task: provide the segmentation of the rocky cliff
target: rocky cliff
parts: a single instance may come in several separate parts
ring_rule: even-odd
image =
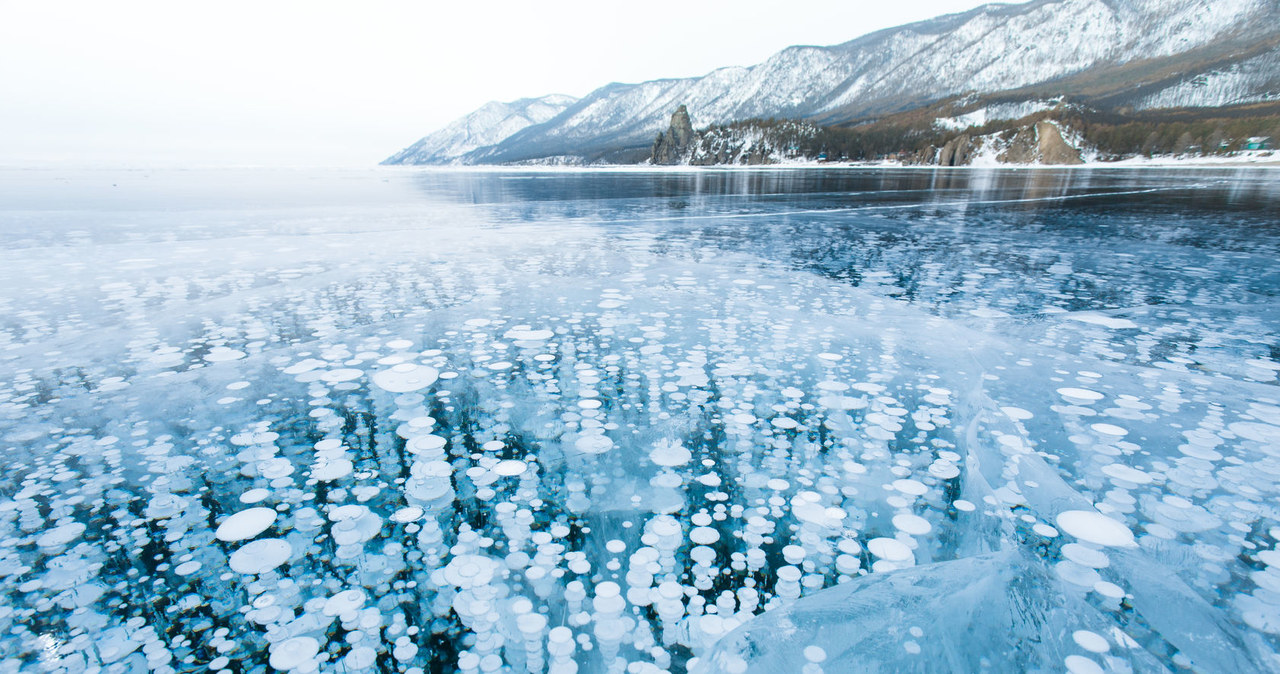
[[[948,167],[970,165],[976,149],[972,137],[967,134],[962,134],[944,145],[938,152],[936,163],[940,166]]]
[[[1084,163],[1081,148],[1075,147],[1065,139],[1059,125],[1050,121],[1042,120],[1023,127],[985,135],[976,136],[962,134],[945,143],[942,147],[923,150],[909,159],[908,163],[948,167],[959,166],[1005,164],[1028,165],[1076,165]]]
[[[1057,165],[1077,165],[1083,163],[1081,150],[1068,144],[1057,125],[1046,121],[1036,122],[1033,127],[1024,128],[1017,133],[1007,149],[996,158],[1003,163]]]
[[[650,162],[657,165],[674,165],[688,162],[688,153],[691,146],[698,138],[693,128],[686,106],[681,104],[672,115],[669,127],[665,132],[660,132],[653,145]]]
[[[821,128],[808,123],[794,120],[748,120],[706,128],[696,132],[690,123],[686,108],[682,105],[677,109],[667,130],[660,133],[654,143],[649,162],[656,165],[688,165],[701,166],[724,165],[760,165],[773,164],[793,159],[816,159],[820,153],[814,146],[814,140]]]

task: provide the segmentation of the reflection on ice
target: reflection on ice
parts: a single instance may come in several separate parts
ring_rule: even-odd
[[[0,490],[0,671],[86,671],[713,672],[1274,670],[1280,667],[1280,391],[1276,309],[1279,183],[1267,173],[1215,174],[1000,172],[759,172],[535,174],[516,182],[495,174],[421,172],[307,177],[334,187],[314,200],[300,198],[294,175],[240,186],[207,205],[218,184],[175,175],[126,176],[120,197],[81,175],[67,211],[37,176],[3,217],[0,431],[7,452]]]

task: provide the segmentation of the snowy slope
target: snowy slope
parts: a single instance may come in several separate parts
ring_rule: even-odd
[[[1280,100],[1280,48],[1226,67],[1198,74],[1141,100],[1135,107],[1141,109],[1181,107],[1211,107],[1274,100]]]
[[[973,127],[978,127],[992,121],[1015,120],[1045,110],[1052,109],[1060,104],[1061,100],[1029,100],[1016,103],[1006,103],[987,106],[957,116],[937,118],[934,123],[937,128],[953,130],[961,130]]]
[[[467,163],[520,161],[550,156],[577,155],[588,159],[621,148],[648,146],[678,105],[686,104],[695,127],[757,117],[799,117],[827,123],[897,111],[965,92],[990,93],[1032,85],[1096,67],[1172,55],[1227,39],[1238,39],[1275,32],[1280,24],[1280,5],[1274,0],[1036,0],[1018,5],[991,4],[970,11],[873,33],[844,44],[829,47],[791,46],[752,68],[724,68],[699,78],[657,80],[635,84],[611,84],[594,91],[547,122],[527,126],[498,143],[460,158]],[[416,156],[431,156],[437,153],[420,151]]]
[[[872,111],[880,101],[904,94],[932,97],[968,91],[989,92],[1012,89],[1078,72],[1093,66],[1168,56],[1207,44],[1219,37],[1260,26],[1261,16],[1277,17],[1274,0],[1056,0],[1015,6],[988,6],[969,13],[897,29],[876,43],[862,44],[863,39],[841,46],[852,60],[865,65],[818,110],[819,114],[850,106]]]
[[[528,98],[506,103],[494,101],[434,132],[387,160],[387,164],[411,164],[450,163],[467,154],[499,142],[529,126],[547,122],[578,100],[571,96],[554,94],[538,98]]]

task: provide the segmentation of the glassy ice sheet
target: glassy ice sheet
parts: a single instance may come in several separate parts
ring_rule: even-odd
[[[1085,171],[319,172],[195,170],[163,172],[3,172],[0,189],[0,672],[805,672],[1280,672],[1280,303],[1280,171]]]

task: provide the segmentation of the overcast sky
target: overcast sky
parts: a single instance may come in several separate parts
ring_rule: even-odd
[[[976,0],[739,0],[731,2],[586,0],[505,2],[479,0],[323,2],[255,1],[0,0],[0,165],[352,165],[370,165],[488,101],[561,93],[580,96],[608,82],[700,75],[720,66],[753,64],[792,44],[836,44],[878,29],[979,6]]]

